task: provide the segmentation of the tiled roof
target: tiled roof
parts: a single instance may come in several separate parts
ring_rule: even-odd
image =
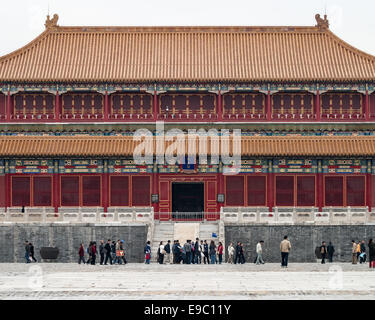
[[[102,136],[93,137],[85,136],[64,137],[38,136],[0,136],[0,156],[7,157],[31,157],[35,156],[48,157],[56,156],[59,157],[79,157],[98,156],[111,157],[132,156],[135,148],[139,143],[133,140],[133,138],[128,136],[118,136],[114,137]],[[243,136],[241,139],[241,150],[242,156],[347,156],[375,156],[375,136],[350,136],[346,137],[332,136],[317,137],[315,136],[307,136],[285,137]],[[230,154],[233,150],[233,143],[230,139]],[[170,143],[171,142],[165,142],[165,150]],[[208,143],[208,154],[210,154],[210,143]],[[199,151],[197,139],[197,146],[196,150]],[[155,140],[153,143],[155,148]],[[185,143],[187,146],[187,139]]]
[[[21,49],[0,58],[0,81],[47,82],[51,81],[72,82],[88,82],[109,81],[113,82],[202,81],[222,82],[227,81],[368,81],[375,80],[375,57],[360,51],[347,44],[327,29],[315,27],[61,27],[57,26],[49,28],[33,41]]]

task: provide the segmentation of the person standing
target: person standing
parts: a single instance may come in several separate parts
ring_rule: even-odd
[[[144,249],[145,257],[145,262],[146,264],[150,264],[151,256],[151,250],[150,241],[147,241],[146,245]]]
[[[187,241],[184,245],[185,256],[186,254],[185,262],[186,264],[190,264],[191,262],[191,240],[187,240]]]
[[[221,242],[220,241],[217,249],[218,255],[219,264],[222,264],[223,250],[223,246]]]
[[[125,263],[123,264],[127,264],[126,255],[124,245],[124,240],[121,240],[120,243],[120,252],[121,254],[120,259]]]
[[[245,263],[245,259],[244,248],[244,244],[242,243],[240,243],[240,263],[243,264]]]
[[[321,264],[325,264],[325,261],[327,253],[326,243],[327,242],[323,241],[321,246],[320,248],[321,258],[322,256]]]
[[[167,263],[171,264],[172,263],[171,260],[171,251],[170,242],[172,241],[168,240],[166,245],[164,247],[165,255],[164,259],[165,257],[165,261],[166,265]]]
[[[34,256],[34,247],[32,243],[29,243],[30,251],[30,260],[35,261],[33,262],[37,262],[36,258]]]
[[[87,261],[86,264],[91,264],[92,258],[92,246],[93,244],[91,240],[87,249],[87,252],[89,256]]]
[[[356,240],[352,240],[352,264],[357,264],[357,245],[355,241]]]
[[[80,244],[79,253],[78,251],[79,257],[78,264],[81,264],[82,261],[84,265],[86,262],[85,263],[84,252],[84,247],[83,243]]]
[[[216,262],[216,246],[213,240],[212,239],[209,247],[209,253],[211,261],[211,264],[215,264]]]
[[[118,264],[122,264],[121,253],[122,255],[121,248],[121,243],[119,238],[118,240],[115,247],[116,251],[116,260]]]
[[[232,241],[228,247],[228,258],[227,263],[233,264],[233,262],[234,254],[235,250],[233,246],[233,245]]]
[[[366,261],[366,249],[365,242],[366,241],[362,240],[360,246],[360,257],[361,255],[360,263],[365,263]]]
[[[164,246],[162,241],[161,240],[159,245],[158,252],[158,260],[159,264],[163,264],[164,254],[165,250],[164,252]]]
[[[281,267],[283,267],[287,268],[288,263],[288,259],[289,253],[291,249],[291,245],[289,241],[287,236],[284,236],[284,240],[282,240],[280,244],[281,258],[282,259],[281,263]]]
[[[262,248],[263,250],[262,246],[264,242],[265,241],[261,240],[257,243],[256,248],[256,252],[257,256],[255,264],[256,263],[258,266],[261,262],[261,264],[264,264],[264,262],[262,258]]]
[[[199,238],[196,238],[196,240],[194,246],[194,260],[195,264],[201,263],[198,261],[200,260],[199,243]]]
[[[116,243],[113,239],[111,246],[112,260],[113,265],[114,263],[115,265],[117,260],[116,251]]]
[[[26,263],[30,263],[30,249],[29,242],[27,241],[25,241],[25,255]]]
[[[235,259],[234,263],[237,264],[237,262],[240,263],[240,259],[241,247],[240,242],[237,242],[236,248]]]
[[[200,254],[200,261],[199,263],[201,264],[205,257],[204,252],[204,245],[203,240],[200,240],[200,244],[199,248]]]
[[[104,262],[104,254],[105,256],[104,249],[104,240],[100,240],[99,250],[100,256],[100,264],[101,266]]]
[[[359,239],[358,242],[356,249],[357,259],[358,262],[359,258],[359,257],[361,253],[361,245]]]
[[[104,265],[107,265],[108,259],[109,261],[112,266],[112,262],[111,251],[112,253],[111,244],[111,240],[109,239],[108,238],[107,242],[104,247],[106,256],[105,255],[105,260]]]
[[[205,265],[207,261],[207,264],[211,263],[209,261],[209,257],[208,252],[209,254],[209,249],[208,245],[207,240],[204,240],[204,263]]]
[[[94,265],[95,265],[96,261],[96,252],[97,254],[96,246],[96,242],[94,241],[92,245],[92,255],[91,264]]]
[[[374,243],[372,238],[370,238],[368,243],[369,251],[369,267],[375,268],[375,243]]]
[[[333,256],[335,251],[334,247],[330,241],[329,244],[327,247],[328,258],[330,263],[334,262],[333,261]]]

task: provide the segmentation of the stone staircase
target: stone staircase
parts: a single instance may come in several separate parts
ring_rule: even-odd
[[[152,244],[151,242],[152,261],[156,261],[157,257],[157,253],[160,241],[163,241],[163,244],[166,244],[168,240],[171,240],[171,247],[173,244],[173,239],[180,238],[175,232],[175,225],[178,224],[180,225],[188,222],[156,222],[154,226],[153,237]],[[208,244],[212,239],[217,243],[224,239],[219,239],[219,222],[200,222],[199,227],[198,236],[200,240],[207,240]],[[216,233],[217,238],[212,238],[212,233]],[[194,238],[190,240],[195,240]],[[188,239],[182,240],[184,241]]]

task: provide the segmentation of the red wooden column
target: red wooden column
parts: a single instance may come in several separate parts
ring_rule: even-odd
[[[60,176],[59,171],[58,160],[55,160],[54,163],[54,168],[55,168],[53,176],[53,204],[55,211],[55,213],[57,213],[60,206]]]
[[[222,121],[223,119],[223,115],[222,100],[221,89],[219,89],[218,92],[217,105],[217,109],[218,121]]]
[[[322,169],[323,171],[322,164],[322,160],[318,160],[318,168],[316,188],[317,196],[317,205],[319,209],[319,212],[322,212],[322,209],[324,205],[323,200],[324,187],[323,180],[324,179],[323,176]]]
[[[370,116],[369,103],[369,98],[368,89],[366,89],[365,102],[365,120],[368,121],[370,120]]]
[[[5,196],[6,197],[5,202],[5,210],[11,206],[11,188],[10,177],[9,173],[6,173],[5,176],[6,181]]]
[[[108,99],[108,92],[106,89],[105,93],[104,102],[104,120],[107,121],[109,120],[109,116]]]
[[[55,99],[55,120],[58,121],[61,119],[60,104],[60,97],[58,89],[57,88]]]
[[[157,92],[155,88],[154,92],[153,101],[153,114],[154,120],[157,120],[158,116],[157,118],[159,112],[158,111],[158,101]]]
[[[272,120],[272,116],[271,99],[271,94],[269,89],[267,95],[266,113],[266,117],[267,121],[271,121]]]
[[[8,88],[7,102],[6,115],[7,121],[10,121],[11,115],[11,109],[12,105],[11,104],[11,100],[10,89]]]
[[[269,208],[269,212],[273,212],[272,211],[274,204],[274,194],[275,190],[274,183],[274,177],[272,160],[269,160],[268,166],[267,181],[267,205]]]
[[[154,165],[152,177],[152,194],[158,195],[160,202],[160,194],[158,186],[159,184],[159,176],[157,170],[157,166],[155,163]],[[154,202],[152,204],[154,208],[154,218],[155,220],[159,219],[159,202]]]
[[[315,110],[316,114],[316,120],[319,121],[321,120],[321,114],[320,101],[320,97],[319,88],[317,88],[316,99],[316,106]]]
[[[104,209],[104,211],[106,214],[108,210],[109,200],[109,179],[108,172],[104,172],[102,175],[102,205]]]

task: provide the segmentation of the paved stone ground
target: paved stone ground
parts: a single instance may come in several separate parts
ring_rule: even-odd
[[[2,263],[0,267],[0,299],[114,299],[178,299],[305,299],[368,299],[375,300],[375,269],[368,269],[368,264],[362,265],[354,265],[347,263],[337,263],[322,265],[318,263],[308,263],[290,264],[287,269],[282,269],[279,264],[267,264],[257,266],[253,264],[235,265],[178,265],[138,264],[97,266],[62,263],[44,263],[18,264]]]

